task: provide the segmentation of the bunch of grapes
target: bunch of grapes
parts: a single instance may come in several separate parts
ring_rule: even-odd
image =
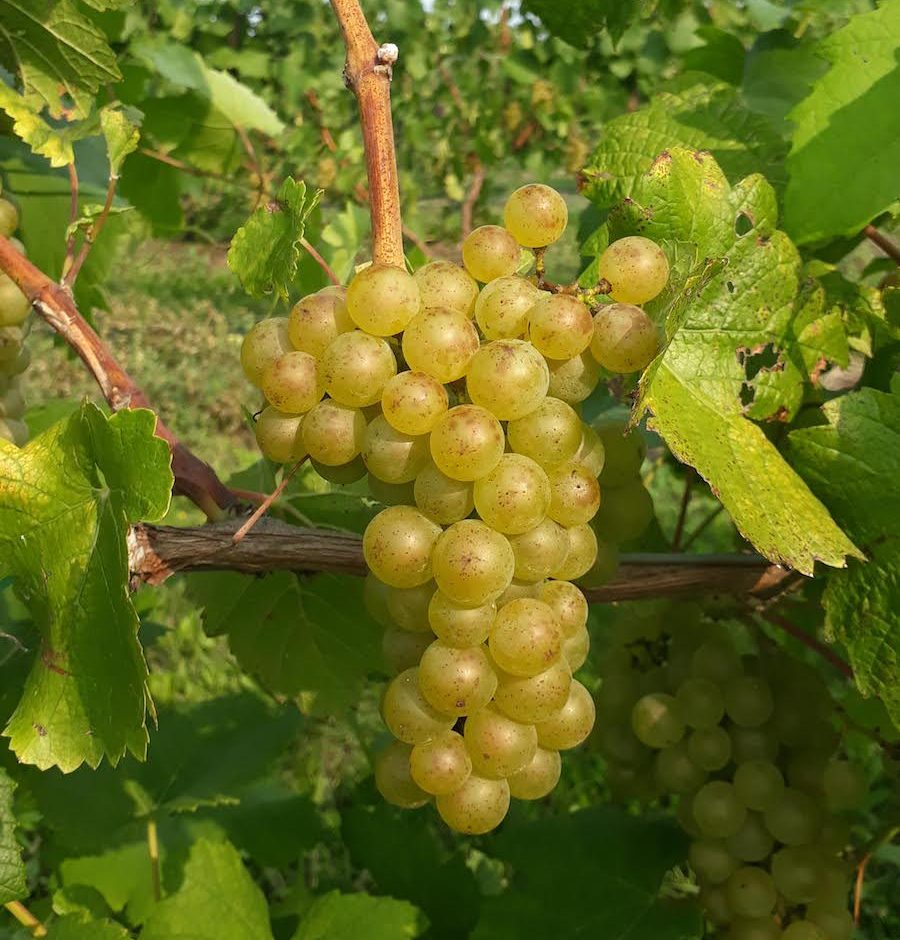
[[[375,781],[386,800],[409,809],[433,801],[446,824],[464,833],[487,833],[504,819],[511,797],[536,800],[551,792],[560,775],[560,751],[579,745],[593,729],[594,705],[589,691],[572,676],[588,656],[587,603],[572,581],[588,573],[597,558],[598,541],[590,524],[599,507],[604,448],[600,436],[582,423],[578,409],[600,381],[601,366],[621,371],[643,368],[656,352],[656,331],[642,310],[627,303],[603,305],[594,315],[577,289],[544,290],[542,279],[519,276],[524,248],[536,249],[536,258],[565,231],[567,206],[556,190],[535,183],[516,190],[505,205],[504,226],[487,225],[474,230],[462,243],[463,266],[435,260],[414,273],[376,263],[359,270],[347,289],[332,286],[300,300],[287,317],[262,321],[245,337],[242,368],[269,401],[255,427],[262,453],[280,463],[308,458],[323,477],[339,484],[367,477],[372,496],[387,506],[367,527],[362,544],[370,572],[366,591],[369,608],[385,627],[384,654],[395,675],[383,696],[382,717],[396,740],[376,757]],[[604,275],[623,300],[649,299],[662,289],[669,275],[665,255],[647,239],[622,239],[604,254]]]
[[[22,420],[25,404],[20,385],[20,377],[29,364],[30,358],[24,344],[24,325],[30,313],[30,303],[16,285],[7,275],[0,273],[0,438],[21,447],[28,440],[28,428]],[[18,239],[12,237],[19,224],[18,209],[9,201],[0,197],[0,235],[8,237],[16,249],[24,255],[25,248]]]
[[[849,826],[843,813],[859,806],[866,793],[866,779],[860,768],[840,755],[834,705],[826,685],[816,671],[802,663],[767,651],[741,656],[723,624],[704,623],[693,608],[669,609],[664,616],[632,621],[621,629],[603,665],[603,683],[597,694],[598,728],[593,739],[607,761],[609,784],[617,796],[649,800],[668,795],[677,796],[677,818],[692,840],[688,857],[700,883],[699,899],[706,916],[729,940],[849,940],[854,926],[847,909],[849,871],[841,856],[849,841]]]

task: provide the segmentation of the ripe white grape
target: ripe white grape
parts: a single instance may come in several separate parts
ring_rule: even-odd
[[[600,382],[601,368],[588,350],[578,356],[565,360],[549,360],[547,364],[549,371],[549,381],[548,394],[572,405],[582,402],[590,396]]]
[[[512,453],[503,455],[497,465],[486,475],[475,481],[474,490],[475,507],[482,520],[495,530],[510,535],[517,535],[533,529],[545,516],[550,504],[550,484],[546,474],[536,462],[522,455]]]
[[[696,824],[704,835],[711,838],[726,838],[738,832],[745,822],[747,809],[737,796],[732,785],[726,781],[714,780],[703,785],[694,796],[691,807]]]
[[[430,632],[415,632],[395,627],[390,627],[384,631],[381,645],[383,662],[389,673],[395,675],[408,669],[417,666],[424,651],[435,639],[435,635]]]
[[[725,885],[726,896],[731,910],[737,917],[758,918],[767,916],[773,911],[777,898],[777,892],[771,875],[761,868],[754,866],[743,866],[731,875]]]
[[[854,933],[855,927],[853,919],[845,907],[839,909],[827,900],[821,900],[817,899],[809,904],[806,909],[806,919],[817,926],[827,940],[849,940]]]
[[[639,478],[621,487],[610,489],[604,488],[608,496],[601,504],[594,520],[594,527],[599,537],[618,544],[639,537],[651,522],[655,516],[652,498]]]
[[[637,701],[632,711],[631,720],[632,727],[638,739],[648,746],[655,748],[671,747],[683,738],[685,725],[678,701],[673,696],[663,693],[648,693]]]
[[[464,784],[472,770],[472,762],[462,736],[454,731],[446,731],[427,741],[414,746],[409,757],[409,766],[411,777],[422,790],[435,795],[452,793]]]
[[[397,373],[396,359],[388,342],[358,329],[338,336],[327,348],[321,361],[321,372],[325,387],[330,397],[339,403],[354,407],[363,407],[380,402],[386,383]]]
[[[476,328],[467,316],[459,311],[443,307],[426,308],[412,320],[403,334],[402,349],[404,357],[410,369],[427,373],[442,383],[449,383],[463,377],[480,345]]]
[[[495,828],[501,823],[509,808],[510,796],[509,786],[505,780],[493,780],[472,774],[461,787],[449,794],[443,794],[436,797],[435,804],[442,819],[448,826],[458,832],[470,835],[484,834]]]
[[[580,447],[572,459],[588,468],[591,473],[600,478],[605,464],[605,448],[602,440],[594,428],[587,425],[582,425],[582,439]]]
[[[506,538],[479,520],[463,520],[452,525],[441,534],[434,548],[433,559],[434,576],[439,588],[451,600],[461,605],[480,606],[496,598],[511,582],[515,564],[512,548]]]
[[[468,272],[461,267],[449,261],[435,260],[418,269],[413,275],[418,287],[423,308],[444,307],[459,311],[471,319],[478,294],[478,285]]]
[[[426,700],[442,713],[458,717],[473,714],[484,708],[493,696],[497,686],[497,677],[483,648],[479,646],[461,648],[451,646],[437,639],[424,653],[420,662],[418,675],[419,687]]]
[[[690,863],[697,875],[710,884],[720,884],[726,881],[739,866],[739,861],[729,853],[724,841],[704,837],[693,841],[690,846],[688,855]]]
[[[407,506],[396,506],[383,510],[368,525],[363,537],[363,550],[366,562],[371,571],[382,581],[394,587],[413,587],[430,581],[432,576],[432,554],[441,528],[415,509]]]
[[[525,597],[537,599],[541,588],[541,582],[528,582],[512,580],[497,599],[498,610],[513,600]]]
[[[417,668],[411,668],[397,675],[387,686],[381,704],[381,713],[388,728],[397,739],[411,745],[430,740],[440,733],[450,730],[454,722],[454,717],[442,714],[432,707],[422,694],[419,685]]]
[[[567,704],[573,680],[571,670],[567,661],[560,657],[552,666],[532,677],[517,677],[501,672],[494,698],[493,705],[504,714],[517,721],[525,723],[543,722],[558,716]]]
[[[410,772],[410,760],[411,750],[410,746],[399,741],[393,741],[376,755],[374,761],[374,774],[376,787],[387,802],[402,808],[418,808],[428,802],[429,794],[420,788],[412,778]]]
[[[714,637],[705,641],[697,648],[692,657],[691,664],[691,671],[693,676],[707,679],[725,686],[740,676],[743,668],[740,658],[730,641],[723,637]]]
[[[767,859],[772,852],[774,841],[764,824],[761,814],[753,812],[749,812],[741,828],[726,840],[729,851],[743,862],[762,862]]]
[[[385,585],[384,596],[385,605],[391,623],[404,630],[415,632],[431,632],[428,613],[429,604],[436,589],[433,580],[407,589]]]
[[[707,885],[701,888],[698,897],[699,902],[707,917],[714,924],[723,927],[731,922],[732,916],[725,893],[724,886],[715,885]]]
[[[742,675],[729,682],[725,688],[725,705],[728,716],[736,724],[742,727],[757,727],[764,724],[773,715],[774,703],[771,689],[764,679],[751,675]]]
[[[568,220],[568,210],[564,199],[556,190],[543,184],[533,183],[518,188],[509,196],[504,208],[504,226],[513,235],[520,245],[531,248],[545,247],[558,240],[565,230]]]
[[[502,427],[496,417],[487,410],[476,405],[462,405],[450,409],[440,420],[431,433],[430,446],[432,457],[438,469],[451,478],[463,481],[473,481],[493,470],[503,456],[505,441]]]
[[[14,282],[7,275],[0,275],[0,327],[9,326],[19,326],[26,320],[31,309],[31,303]]]
[[[511,795],[519,799],[530,800],[540,799],[549,794],[557,785],[561,772],[561,759],[558,751],[538,747],[532,759],[520,769],[507,778]]]
[[[814,922],[806,920],[796,920],[789,924],[782,933],[781,940],[830,940]]]
[[[362,452],[362,456],[369,473],[387,483],[399,484],[413,481],[424,467],[430,462],[429,439],[427,435],[412,436],[396,430],[382,415],[377,417],[368,425]]]
[[[551,498],[548,514],[555,521],[567,527],[582,525],[590,521],[594,516],[600,506],[600,488],[597,480],[585,466],[569,461],[551,470],[548,475],[551,489]]]
[[[573,672],[578,671],[585,663],[590,651],[590,635],[586,627],[583,627],[573,635],[563,639],[562,654]]]
[[[764,813],[765,823],[773,837],[786,845],[799,845],[812,843],[818,834],[821,823],[821,813],[813,799],[806,794],[788,786],[782,793],[780,798],[769,806]]]
[[[658,752],[654,762],[654,775],[657,782],[664,791],[682,794],[695,791],[706,782],[707,774],[692,761],[688,752],[686,743],[683,739],[673,745],[665,747]]]
[[[816,897],[822,872],[822,863],[819,850],[811,846],[786,846],[773,855],[771,863],[771,872],[776,888],[787,900],[796,903],[808,903]]]
[[[652,240],[639,236],[629,236],[613,242],[601,255],[598,264],[598,276],[610,282],[612,298],[619,302],[637,304],[646,302],[656,297],[667,284],[669,273],[668,259],[662,249]]]
[[[317,358],[321,358],[330,344],[341,334],[355,330],[355,325],[347,310],[346,303],[346,293],[343,289],[334,291],[326,289],[305,297],[296,303],[291,310],[288,320],[288,330],[290,341],[294,348],[307,353]]]
[[[410,435],[421,435],[429,433],[448,409],[448,395],[442,384],[426,372],[406,371],[395,375],[387,381],[382,393],[381,404],[384,418],[397,430]]]
[[[783,777],[778,767],[769,760],[753,759],[739,764],[735,771],[733,782],[738,797],[751,809],[763,811],[776,803],[781,797],[785,786]]]
[[[529,281],[520,277],[508,276],[498,278],[487,284],[478,296],[475,306],[475,318],[484,337],[489,340],[520,338],[525,335],[528,325],[528,313],[542,295],[539,289]]]
[[[477,280],[486,283],[497,278],[514,274],[519,267],[521,256],[520,247],[515,238],[503,227],[492,225],[486,225],[474,229],[462,242],[462,256],[465,267],[469,274]]]
[[[390,336],[402,331],[419,311],[421,304],[418,285],[413,277],[401,268],[382,264],[372,264],[357,273],[347,288],[346,305],[351,318],[360,329],[376,336]]]
[[[365,417],[359,409],[346,406],[327,398],[320,402],[309,411],[303,420],[302,433],[303,445],[312,458],[325,465],[335,467],[348,463],[361,453],[365,438],[366,428]]]
[[[264,371],[261,385],[263,393],[271,405],[281,411],[290,414],[301,414],[310,410],[322,397],[324,391],[316,359],[307,353],[296,351],[292,351],[281,356],[270,364]]]
[[[532,345],[526,341],[513,339],[493,341],[482,347],[472,358],[467,371],[466,384],[469,396],[475,404],[485,408],[501,420],[512,420],[523,417],[538,407],[548,390],[549,378],[547,363]]]
[[[551,607],[543,602],[535,599],[523,598],[511,601],[499,610],[489,635],[489,649],[494,662],[505,672],[515,676],[528,677],[533,676],[547,669],[560,655],[562,638],[559,624]]]
[[[497,604],[491,601],[478,607],[464,607],[456,604],[439,591],[435,591],[431,598],[428,610],[429,623],[436,636],[447,645],[461,648],[481,645],[486,641],[497,612]]]
[[[513,549],[515,560],[514,577],[519,580],[529,582],[541,581],[546,578],[563,563],[569,551],[569,531],[549,518],[544,518],[539,524],[523,533],[509,536],[508,539]]]
[[[570,527],[566,530],[569,543],[569,548],[563,561],[552,573],[552,578],[564,581],[579,579],[590,570],[596,561],[598,553],[598,540],[593,530],[587,523]]]
[[[539,599],[548,604],[554,611],[557,617],[563,636],[568,637],[573,636],[587,624],[589,609],[584,595],[577,587],[566,581],[551,580],[542,585],[539,594]]]
[[[453,479],[442,473],[433,463],[429,462],[416,477],[414,485],[414,499],[417,507],[427,516],[441,525],[448,525],[466,518],[474,508],[473,485],[469,482]]]
[[[261,411],[254,428],[257,443],[264,456],[275,463],[288,463],[302,459],[307,453],[301,433],[304,416],[285,414],[270,406]]]
[[[737,918],[731,924],[724,940],[780,940],[782,934],[779,926],[772,916],[758,918]]]
[[[676,694],[681,713],[686,723],[693,728],[711,728],[717,726],[723,717],[725,708],[723,696],[718,684],[708,679],[689,676],[679,687]]]
[[[727,764],[732,755],[732,743],[728,733],[720,725],[710,728],[703,728],[695,730],[688,738],[688,751],[692,760],[705,770],[712,772],[720,769]]]
[[[572,680],[568,698],[564,706],[548,719],[541,721],[536,725],[539,743],[542,747],[559,750],[571,749],[582,743],[589,735],[593,727],[595,716],[595,706],[589,691],[578,680]]]
[[[463,736],[473,765],[474,772],[489,779],[505,778],[521,769],[533,759],[537,749],[537,733],[534,725],[516,722],[489,706],[467,717]]]
[[[7,237],[11,236],[19,226],[19,212],[16,206],[11,202],[4,198],[0,198],[0,235]]]
[[[549,359],[566,360],[579,355],[590,346],[595,333],[594,321],[585,303],[574,295],[560,293],[541,296],[528,313],[528,337],[537,350]]]
[[[507,431],[510,447],[516,452],[532,459],[545,468],[550,468],[571,460],[577,460],[576,456],[582,444],[584,428],[577,414],[571,406],[557,398],[545,397],[533,411],[518,419],[509,421]]]
[[[591,353],[600,365],[613,373],[629,373],[642,370],[651,362],[658,352],[659,344],[657,329],[650,317],[640,308],[630,304],[615,303],[603,306],[595,316],[593,323],[593,336],[590,342]]]
[[[293,349],[289,338],[287,317],[274,317],[257,322],[243,338],[240,357],[242,369],[248,381],[257,386],[261,386],[264,374],[271,363]]]
[[[738,764],[755,759],[774,760],[778,752],[778,743],[770,729],[766,728],[743,728],[739,726],[733,726],[728,731],[733,761]]]

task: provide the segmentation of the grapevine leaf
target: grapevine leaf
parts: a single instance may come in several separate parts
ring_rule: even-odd
[[[16,821],[13,812],[13,793],[17,783],[0,767],[0,905],[25,897],[27,893],[24,862],[15,834]]]
[[[184,223],[183,211],[180,200],[181,170],[139,152],[131,155],[125,163],[118,191],[150,224],[155,235],[170,235],[180,230]]]
[[[13,120],[13,132],[30,147],[33,152],[48,159],[52,167],[61,167],[74,161],[74,154],[72,144],[84,125],[78,124],[73,127],[53,128],[40,117],[40,102],[22,96],[0,81],[0,106]]]
[[[619,40],[632,18],[633,9],[617,0],[585,0],[576,4],[562,4],[555,0],[526,0],[525,9],[539,18],[550,33],[578,48],[589,48],[598,37],[603,27],[607,28],[615,41]]]
[[[107,144],[110,173],[111,177],[117,177],[125,157],[136,150],[139,142],[140,134],[136,121],[137,115],[133,113],[129,115],[122,110],[106,107],[100,111],[100,125]]]
[[[109,849],[100,854],[64,858],[60,864],[59,875],[62,884],[71,890],[78,888],[89,888],[98,892],[111,912],[119,913],[128,909],[129,920],[134,923],[142,919],[140,914],[149,911],[153,905],[152,884],[147,876],[147,857],[148,853],[146,838]],[[167,846],[163,845],[160,852],[161,865],[165,866]]]
[[[888,0],[873,11],[853,17],[846,26],[821,41],[817,50],[832,66],[814,85],[811,93],[789,115],[796,125],[787,166],[790,178],[785,195],[785,228],[798,244],[855,233],[898,199],[897,167],[900,162],[900,72],[896,56],[897,38],[900,33],[900,0]]]
[[[80,216],[68,225],[65,233],[67,238],[80,232],[87,232],[96,222],[99,217],[105,214],[110,217],[123,214],[133,210],[133,206],[111,206],[107,211],[102,204],[88,204],[81,206]]]
[[[53,117],[59,117],[62,111],[61,90],[72,99],[77,117],[85,117],[90,112],[96,91],[104,83],[115,82],[121,79],[115,56],[102,31],[80,12],[71,0],[0,0],[0,62],[12,71],[20,71],[26,96],[36,95],[46,103]]]
[[[71,771],[84,762],[96,767],[104,755],[115,764],[127,750],[142,758],[146,748],[147,668],[136,636],[138,620],[128,595],[127,526],[141,519],[159,519],[168,508],[172,483],[168,446],[153,434],[157,416],[146,410],[123,411],[108,420],[95,406],[87,403],[68,420],[54,426],[21,449],[0,441],[0,566],[14,577],[16,591],[28,607],[41,634],[40,652],[27,679],[24,695],[4,731],[20,762]]]
[[[305,525],[332,528],[362,534],[369,522],[385,507],[371,498],[357,493],[336,491],[327,493],[316,493],[306,492],[290,493],[286,500],[302,517]]]
[[[132,4],[134,0],[81,0],[86,4],[94,9],[102,12],[114,10],[121,10]]]
[[[46,935],[47,940],[128,940],[130,934],[121,926],[107,919],[96,920],[92,919],[87,920],[78,915],[68,915],[54,920],[48,927]]]
[[[272,936],[266,900],[242,863],[238,852],[228,842],[217,842],[201,839],[193,847],[185,868],[183,882],[178,892],[162,901],[153,909],[141,933],[141,940],[271,940]]]
[[[388,898],[373,897],[365,894],[343,894],[338,891],[333,891],[316,898],[300,922],[292,940],[359,940],[362,936],[367,940],[399,940],[417,937],[422,931],[421,918],[416,908],[407,902]]]
[[[276,199],[256,209],[251,217],[235,234],[228,253],[228,264],[240,279],[246,291],[254,297],[273,292],[286,301],[288,297],[288,288],[296,275],[307,218],[318,203],[321,190],[308,197],[306,183],[287,178],[282,185]]]

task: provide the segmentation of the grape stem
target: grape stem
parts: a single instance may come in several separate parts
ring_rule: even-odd
[[[900,266],[900,247],[876,228],[873,224],[867,224],[862,233]]]
[[[19,901],[12,901],[4,904],[4,908],[21,924],[30,930],[33,937],[46,937],[47,931],[43,924]]]
[[[232,538],[233,545],[239,544],[265,514],[272,505],[279,497],[298,470],[307,459],[308,454],[295,463],[290,469],[283,473],[282,479],[276,487],[257,507],[248,519],[235,533]]]
[[[68,268],[64,264],[63,273],[63,284],[70,288],[74,285],[76,279],[91,250],[107,220],[111,211],[119,178],[117,174],[110,174],[105,201],[100,214],[90,226],[86,232],[80,250]],[[67,253],[67,261],[70,260]]]

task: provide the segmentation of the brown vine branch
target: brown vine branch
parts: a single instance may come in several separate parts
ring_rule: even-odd
[[[461,239],[466,238],[471,232],[473,228],[473,222],[474,208],[482,190],[486,175],[483,164],[476,158],[472,179],[461,207]]]
[[[873,224],[867,224],[863,230],[864,235],[900,266],[900,247],[876,228]]]
[[[769,610],[758,610],[758,615],[764,620],[793,637],[826,660],[846,677],[852,680],[854,675],[851,666],[818,639],[779,614]]]

